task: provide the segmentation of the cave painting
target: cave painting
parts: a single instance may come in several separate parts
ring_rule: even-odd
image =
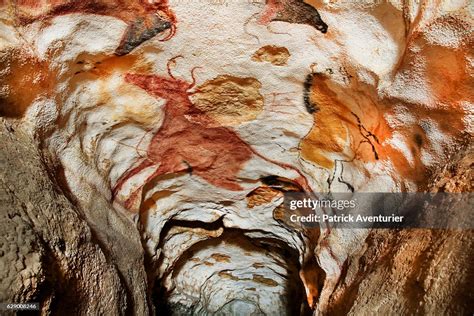
[[[264,104],[264,97],[259,93],[262,86],[259,80],[252,77],[243,77],[228,75],[220,75],[215,78],[208,80],[199,86],[193,93],[191,97],[191,101],[195,107],[209,115],[223,126],[236,126],[245,122],[254,121],[263,110]]]
[[[175,34],[177,21],[175,14],[169,9],[168,0],[152,1],[137,1],[131,0],[121,1],[120,6],[118,6],[116,1],[108,0],[85,0],[81,1],[61,0],[48,0],[44,1],[28,0],[20,1],[0,1],[0,8],[4,7],[12,11],[17,25],[26,25],[38,21],[51,19],[57,16],[76,13],[92,14],[115,17],[125,22],[127,27],[115,52],[118,55],[123,55],[131,52],[134,48],[169,28],[170,32],[162,41],[170,39]]]
[[[29,51],[20,49],[13,49],[9,51],[14,57],[9,57],[7,53],[0,57],[0,67],[1,71],[0,76],[0,116],[16,118],[21,118],[34,101],[34,100],[40,96],[50,97],[54,95],[54,88],[57,76],[57,71],[50,71],[48,62],[32,55]],[[24,86],[28,86],[28,93],[24,93]]]
[[[376,84],[367,84],[354,65],[342,63],[339,69],[321,69],[308,75],[304,84],[304,102],[309,113],[313,115],[314,121],[313,127],[300,143],[300,153],[302,158],[328,170],[332,173],[327,180],[330,189],[334,180],[347,185],[348,189],[354,190],[354,186],[343,179],[344,165],[357,165],[366,175],[371,174],[370,168],[376,164],[387,166],[393,178],[402,179],[400,190],[410,190],[405,181],[415,185],[413,188],[423,188],[437,159],[446,155],[445,149],[453,144],[466,142],[469,137],[467,131],[470,127],[470,109],[465,105],[472,104],[473,98],[472,89],[473,83],[471,66],[467,63],[470,53],[464,49],[452,49],[448,46],[438,45],[427,45],[427,37],[423,33],[428,30],[421,24],[413,26],[407,31],[405,49],[398,62],[394,65],[389,83],[382,83],[385,79],[372,74]],[[440,18],[433,23],[449,25],[456,29],[462,29],[466,26],[462,20],[455,18]],[[420,75],[418,68],[421,64],[428,65],[422,72],[421,80],[415,85],[408,84]],[[464,36],[467,42],[472,43],[472,38],[467,31]],[[432,91],[429,98],[422,97],[425,91]],[[341,84],[334,80],[336,76],[343,79]]]
[[[311,26],[323,33],[326,33],[328,29],[328,25],[321,19],[319,12],[315,8],[301,0],[267,0],[265,8],[262,13],[259,14],[257,22],[262,25],[267,25],[273,21],[279,21],[297,24],[305,24]]]
[[[192,79],[191,83],[175,78],[171,72],[170,65],[181,55],[171,59],[167,64],[169,78],[157,75],[139,74],[125,74],[125,81],[141,88],[155,97],[165,99],[166,103],[163,108],[164,118],[161,126],[152,138],[145,157],[137,166],[126,172],[117,182],[113,189],[113,198],[115,198],[125,182],[145,169],[152,166],[158,166],[154,172],[146,178],[142,185],[133,192],[124,204],[125,208],[132,209],[147,183],[160,176],[185,172],[198,176],[214,186],[233,191],[243,190],[238,181],[238,174],[245,163],[255,156],[286,169],[292,170],[299,175],[294,181],[304,190],[311,190],[302,173],[293,166],[275,161],[263,156],[244,141],[231,129],[223,126],[205,112],[199,109],[191,102],[189,90],[195,86],[195,78],[194,73],[197,67],[191,70]]]
[[[400,128],[394,128],[386,119],[394,116],[400,110],[397,106],[397,98],[387,99],[377,97],[377,92],[372,90],[362,93],[355,89],[349,90],[345,88],[329,84],[330,75],[323,73],[311,73],[304,84],[305,91],[303,101],[308,112],[314,116],[314,122],[313,127],[300,143],[301,157],[333,172],[327,180],[330,189],[334,180],[346,185],[350,191],[355,191],[353,186],[343,178],[344,164],[354,162],[373,163],[380,160],[391,164],[399,175],[414,182],[418,185],[422,185],[427,176],[428,168],[422,160],[423,155],[433,154],[438,145],[430,138],[430,134],[439,129],[438,133],[459,140],[463,136],[462,132],[465,128],[464,118],[467,112],[461,107],[461,101],[455,99],[460,95],[453,92],[448,106],[439,106],[432,108],[416,104],[411,104],[411,115],[416,118],[412,124],[407,124]],[[408,144],[405,148],[400,148],[393,140],[395,135]],[[468,83],[463,83],[459,88],[464,90]],[[340,175],[336,177],[336,170]]]
[[[273,45],[267,45],[260,48],[254,53],[252,57],[252,61],[261,62],[268,62],[276,66],[283,66],[287,65],[288,60],[290,57],[290,53],[286,47],[277,46]]]

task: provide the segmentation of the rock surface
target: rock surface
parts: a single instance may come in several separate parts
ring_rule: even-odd
[[[18,126],[10,124],[2,119],[0,130],[0,162],[2,166],[0,174],[1,219],[0,224],[1,263],[0,302],[41,302],[41,314],[122,314],[135,310],[136,314],[146,314],[148,310],[146,299],[146,277],[143,261],[144,256],[138,233],[130,222],[117,215],[104,199],[96,195],[96,199],[86,212],[66,198],[70,194],[60,189],[60,183],[65,180],[56,175],[57,183],[52,183],[43,165],[33,140]],[[92,213],[98,214],[94,220],[89,222]]]
[[[0,82],[1,210],[0,301],[41,301],[42,314],[224,314],[365,314],[373,312],[388,314],[472,314],[472,231],[330,229],[295,225],[280,208],[284,192],[395,192],[418,191],[472,192],[473,74],[473,4],[469,1],[249,1],[88,1],[0,1]]]

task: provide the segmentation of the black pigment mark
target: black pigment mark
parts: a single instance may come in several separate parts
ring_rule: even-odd
[[[421,135],[417,133],[414,136],[414,140],[418,147],[421,147],[423,143],[423,140]]]
[[[304,82],[304,89],[303,98],[304,104],[308,113],[313,114],[319,111],[319,107],[316,103],[312,102],[310,94],[311,89],[313,80],[315,75],[315,73],[311,73],[306,76],[306,78]]]
[[[356,118],[358,125],[359,131],[364,140],[363,142],[367,142],[371,147],[374,154],[375,161],[379,159],[379,157],[375,147],[370,138],[371,138],[376,141],[375,142],[380,144],[380,143],[376,135],[366,129],[363,125],[359,117],[353,112],[350,113]]]
[[[127,28],[126,33],[121,42],[119,46],[115,52],[116,55],[121,56],[130,53],[131,51],[142,43],[152,38],[156,35],[172,27],[171,23],[165,20],[158,16],[154,15],[152,18],[153,23],[151,27],[146,26],[143,18],[138,18]]]
[[[350,163],[353,159],[348,161],[348,160],[335,159],[334,162],[334,169],[332,175],[329,175],[326,181],[327,181],[328,185],[329,192],[331,192],[331,187],[333,183],[336,178],[336,174],[338,170],[338,166],[340,163],[341,169],[341,170],[337,179],[338,182],[346,185],[351,192],[355,192],[355,189],[352,184],[345,180],[343,176],[344,170],[344,163]]]
[[[341,183],[345,184],[351,192],[353,192],[355,191],[353,186],[349,182],[345,181],[343,177],[344,167],[344,161],[340,160],[339,160],[341,167],[340,176],[338,178],[338,182]]]
[[[187,173],[188,171],[190,175],[192,175],[193,169],[193,168],[189,162],[185,160],[183,160],[183,162],[187,167]]]
[[[323,21],[318,11],[312,6],[306,3],[302,0],[282,0],[278,1],[283,8],[280,10],[272,20],[273,21],[281,21],[290,23],[301,24],[305,24],[313,27],[318,30],[322,33],[326,33],[328,29],[328,25]]]
[[[273,176],[268,176],[261,179],[262,183],[274,189],[284,192],[293,191],[300,192],[304,191],[302,187],[297,183],[296,182],[289,179],[272,175]]]

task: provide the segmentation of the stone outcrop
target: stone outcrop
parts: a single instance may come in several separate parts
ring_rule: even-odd
[[[20,126],[2,120],[0,135],[0,161],[2,168],[0,173],[1,229],[1,279],[0,301],[5,302],[40,302],[42,314],[124,314],[133,310],[137,314],[145,314],[149,309],[146,298],[147,291],[144,264],[144,255],[138,233],[132,224],[113,212],[107,201],[96,195],[91,196],[93,202],[85,212],[68,198],[67,187],[61,185],[63,180],[59,174],[55,175],[56,182],[52,182],[32,139]]]
[[[244,315],[435,314],[472,314],[472,230],[409,229],[405,230],[336,229],[292,222],[282,205],[283,197],[293,193],[416,192],[472,192],[473,72],[473,7],[469,1],[244,1],[89,1],[0,1],[0,217],[0,288],[0,302],[40,302],[42,314],[107,314],[142,315],[151,314]],[[468,219],[471,209],[452,209],[446,211]],[[419,214],[431,214],[429,204]]]

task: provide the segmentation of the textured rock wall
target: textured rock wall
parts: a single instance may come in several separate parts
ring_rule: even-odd
[[[78,314],[167,312],[177,314],[257,314],[366,313],[373,310],[389,313],[441,312],[466,313],[473,307],[463,301],[462,293],[450,289],[466,289],[473,272],[468,269],[472,254],[462,250],[472,244],[471,232],[336,230],[310,228],[290,222],[280,206],[285,192],[392,192],[429,190],[431,185],[449,191],[472,191],[472,177],[455,169],[441,169],[457,150],[471,158],[471,151],[459,150],[472,140],[473,90],[473,6],[469,1],[223,1],[57,1],[0,1],[0,114],[4,123],[2,161],[4,189],[5,243],[11,250],[2,259],[5,269],[2,287],[4,298],[23,301],[40,300],[46,313],[63,313],[69,299],[85,298],[74,312]],[[15,237],[9,221],[15,221],[26,238]],[[472,163],[459,160],[459,169],[471,168]],[[450,264],[459,265],[459,269],[445,271]]]
[[[146,281],[140,240],[132,225],[113,215],[111,208],[98,197],[93,206],[86,211],[93,213],[109,213],[107,221],[88,222],[81,208],[71,203],[65,196],[58,183],[51,182],[33,141],[20,126],[2,120],[0,136],[0,162],[2,166],[0,177],[1,217],[0,235],[1,253],[1,279],[0,301],[5,302],[41,302],[42,314],[125,314],[127,310],[135,310],[138,315],[148,312],[146,300]],[[65,180],[56,175],[58,181]]]
[[[341,279],[327,304],[327,309],[330,314],[364,314],[369,311],[379,314],[397,315],[402,314],[424,314],[465,315],[474,309],[473,301],[474,294],[469,285],[474,277],[474,270],[471,263],[474,257],[473,248],[473,230],[447,230],[409,229],[407,230],[375,230],[370,233],[359,250],[353,253],[347,262]],[[436,178],[430,183],[430,192],[472,192],[474,181],[472,145],[470,148],[461,147],[458,153],[452,156],[452,161],[437,172]],[[448,212],[459,213],[457,220],[472,216],[472,209],[453,209]]]

